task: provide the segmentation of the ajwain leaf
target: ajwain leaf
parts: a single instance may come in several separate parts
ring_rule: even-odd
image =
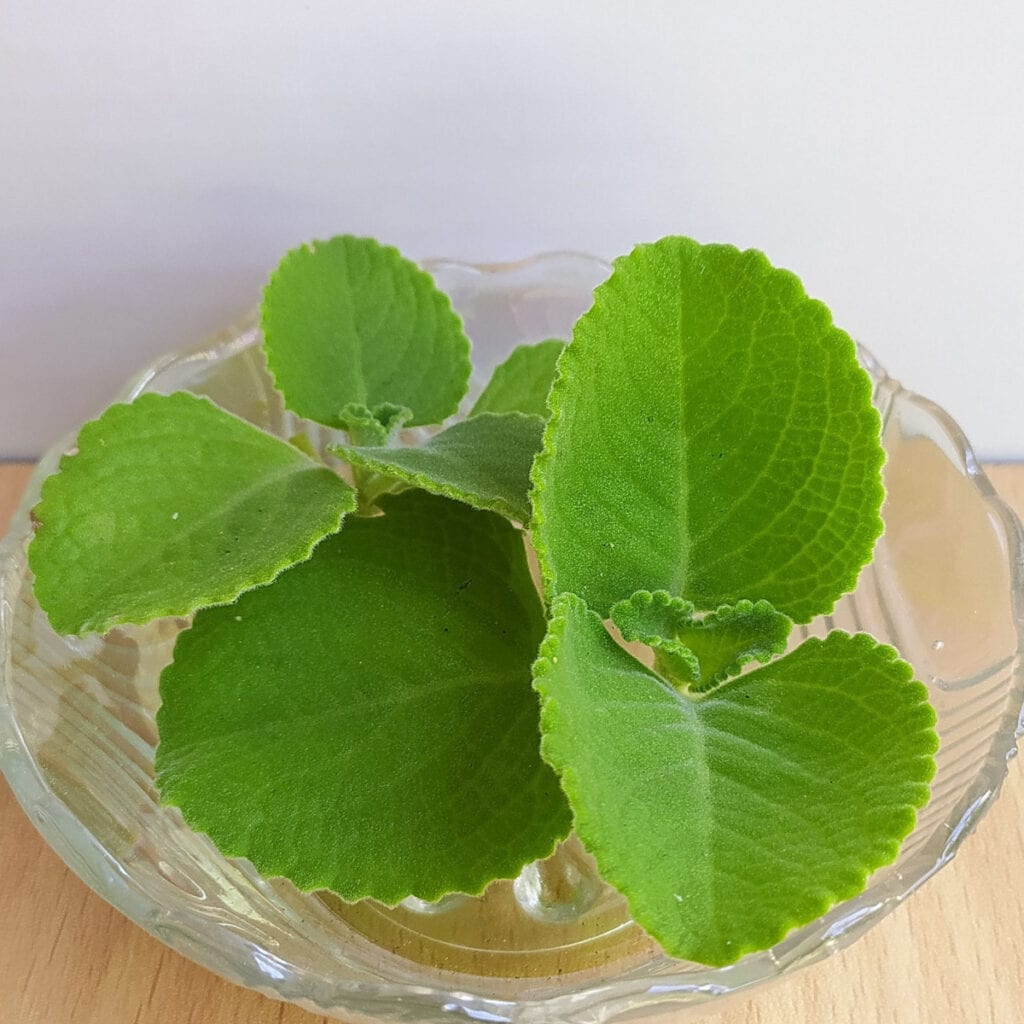
[[[871,871],[893,860],[928,796],[937,741],[926,689],[892,650],[868,636],[833,632],[824,640],[810,639],[786,656],[694,699],[681,694],[614,643],[598,617],[574,594],[554,600],[549,631],[535,669],[535,685],[542,697],[542,753],[560,774],[575,817],[576,832],[596,859],[603,877],[627,896],[634,918],[673,956],[715,966],[730,964],[747,952],[772,946],[787,933],[862,890]]]
[[[641,642],[655,649],[659,655],[659,666],[670,669],[673,683],[686,685],[693,692],[705,690],[738,673],[743,666],[753,661],[766,662],[785,650],[792,623],[788,617],[778,612],[766,601],[741,601],[702,615],[697,613],[692,603],[673,597],[664,591],[640,591],[612,607],[610,617],[627,642]]]
[[[551,339],[533,344],[526,344],[516,347],[505,361],[496,367],[490,380],[468,415],[473,416],[486,412],[498,413],[517,412],[541,416],[544,420],[548,417],[547,399],[555,374],[556,361],[566,345],[562,340]]]
[[[530,518],[529,493],[531,464],[541,445],[543,419],[518,413],[484,413],[454,424],[417,447],[398,448],[364,447],[338,444],[330,446],[331,453],[357,467],[370,470],[422,489],[456,499],[477,508],[495,511],[515,521],[526,523]]]
[[[288,407],[300,415],[334,427],[344,427],[339,414],[351,404],[373,409],[386,404],[412,410],[408,426],[439,423],[456,411],[467,387],[470,371],[469,342],[447,296],[438,290],[430,276],[394,249],[367,238],[345,235],[295,248],[284,257],[264,290],[261,318],[269,367]]]
[[[409,409],[385,403],[372,410],[357,403],[348,403],[339,415],[339,425],[346,431],[354,444],[372,447],[379,447],[388,444],[394,436],[408,421],[412,414]]]
[[[115,404],[79,431],[76,453],[62,457],[59,472],[46,480],[34,513],[37,529],[28,553],[37,598],[55,630],[66,635],[105,631],[117,624],[146,622],[161,616],[189,614],[201,606],[229,602],[247,589],[269,582],[284,568],[307,558],[317,541],[339,529],[344,515],[355,507],[355,493],[338,475],[307,457],[299,448],[257,429],[202,398],[181,392],[166,396],[146,393],[130,404]]]
[[[743,599],[764,600],[800,623],[831,610],[839,595],[851,589],[881,530],[880,419],[871,402],[871,380],[858,364],[853,341],[833,325],[826,307],[807,297],[795,275],[773,268],[761,253],[667,237],[618,260],[611,278],[596,290],[594,305],[577,323],[548,400],[552,413],[533,472],[534,538],[549,593],[574,592],[601,614],[639,589],[663,589],[708,610]]]
[[[310,560],[282,574],[271,586],[244,594],[233,606],[203,610],[177,642],[173,662],[162,675],[156,777],[164,803],[179,806],[190,827],[208,834],[227,856],[246,856],[263,875],[284,875],[304,890],[327,887],[348,901],[371,897],[392,905],[411,894],[430,901],[452,891],[477,893],[494,878],[512,877],[530,860],[548,855],[569,829],[570,815],[556,778],[539,756],[539,704],[530,684],[530,666],[544,630],[542,609],[529,573],[521,533],[493,514],[415,490],[381,499],[384,516],[349,519],[344,531],[320,544]]]
[[[692,620],[696,613],[693,603],[672,597],[663,591],[639,591],[630,598],[613,605],[609,617],[626,643],[640,643],[653,648],[659,672],[667,676],[676,685],[685,688],[701,681],[701,663],[696,653],[674,636],[677,623]]]

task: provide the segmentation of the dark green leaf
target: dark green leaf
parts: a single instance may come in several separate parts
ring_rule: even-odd
[[[412,895],[431,901],[450,891],[477,893],[494,878],[514,876],[531,859],[546,856],[569,829],[569,813],[554,774],[539,758],[538,701],[530,686],[530,665],[543,632],[542,610],[526,564],[522,535],[498,516],[416,490],[382,499],[383,517],[349,520],[343,532],[319,545],[311,559],[227,607],[202,611],[178,641],[173,663],[162,676],[157,777],[164,802],[179,806],[192,828],[209,834],[226,855],[248,857],[264,875],[285,875],[303,890],[330,888],[349,901],[371,896],[390,904]]]

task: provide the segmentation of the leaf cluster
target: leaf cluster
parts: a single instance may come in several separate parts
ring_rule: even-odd
[[[567,344],[557,339],[519,346],[499,368],[465,418],[456,419],[471,373],[469,341],[448,300],[419,267],[375,240],[341,236],[287,253],[263,293],[262,326],[268,365],[289,409],[338,432],[325,465],[306,444],[281,441],[192,394],[147,395],[89,422],[42,492],[29,556],[38,599],[57,631],[82,634],[168,615],[192,616],[162,677],[156,776],[162,798],[230,856],[248,857],[260,871],[355,900],[437,899],[450,892],[476,893],[547,854],[574,828],[608,881],[626,894],[635,917],[673,956],[719,965],[771,944],[864,887],[869,872],[893,859],[927,797],[937,743],[927,692],[893,650],[866,636],[839,632],[793,645],[791,627],[827,613],[854,584],[882,528],[880,422],[852,342],[792,276],[759,254],[672,236],[618,260]],[[438,425],[425,444],[406,444],[404,427]],[[541,568],[539,589],[529,572],[529,544]],[[651,650],[639,661],[618,640]]]

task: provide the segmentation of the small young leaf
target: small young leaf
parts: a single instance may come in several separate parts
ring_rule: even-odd
[[[354,444],[372,447],[380,447],[388,444],[397,432],[408,422],[412,415],[409,409],[385,403],[372,410],[357,403],[348,403],[338,416],[339,424],[349,435]]]
[[[575,828],[606,879],[628,898],[634,918],[673,956],[715,966],[731,963],[747,952],[772,946],[791,930],[862,890],[871,871],[893,860],[928,796],[937,742],[927,692],[893,650],[866,636],[832,632],[825,640],[809,639],[788,655],[694,700],[678,693],[613,642],[599,618],[572,594],[554,600],[549,633],[535,668],[535,685],[542,697],[542,754],[558,771],[575,816]]]
[[[383,517],[349,520],[343,532],[319,545],[311,559],[226,607],[202,611],[177,643],[173,662],[162,675],[156,777],[164,802],[179,806],[191,828],[207,833],[227,856],[247,856],[264,875],[285,875],[302,889],[329,888],[348,901],[371,897],[392,905],[411,894],[431,901],[450,891],[476,893],[495,878],[512,877],[530,860],[547,855],[569,829],[570,815],[556,778],[539,756],[538,700],[530,685],[530,665],[544,630],[542,610],[528,570],[522,535],[498,516],[416,490],[382,499]]]
[[[616,603],[610,610],[610,618],[627,643],[640,643],[650,647],[656,652],[656,665],[659,672],[671,680],[673,684],[686,688],[701,681],[701,663],[695,652],[675,637],[676,625],[681,622],[692,622],[696,614],[693,604],[678,598],[673,598],[664,591],[639,591],[627,600]]]
[[[503,363],[498,366],[470,412],[471,417],[486,412],[496,413],[517,412],[548,418],[548,411],[546,402],[555,374],[556,362],[566,344],[561,340],[551,339],[537,343],[518,346]]]
[[[837,597],[852,588],[881,530],[880,419],[871,402],[871,380],[858,365],[853,341],[835,327],[825,307],[806,296],[796,276],[770,266],[762,253],[668,237],[617,261],[611,278],[596,290],[593,308],[578,321],[548,400],[552,413],[533,473],[534,538],[549,593],[574,592],[601,614],[639,589],[664,589],[708,610],[743,599],[764,599],[800,623],[831,610]]]
[[[492,510],[521,523],[527,522],[530,514],[528,495],[530,466],[542,442],[543,419],[518,413],[484,413],[458,423],[437,434],[420,447],[400,448],[358,447],[346,445],[331,445],[331,453],[357,467],[373,471],[427,491],[456,499],[479,509]]]
[[[787,639],[792,629],[792,620],[777,611],[766,601],[753,602],[742,600],[731,606],[724,605],[697,620],[677,625],[676,637],[697,655],[701,668],[701,677],[690,690],[704,691],[735,675],[749,662],[766,662],[785,651]]]
[[[408,426],[439,423],[456,411],[467,387],[470,372],[469,343],[447,297],[437,289],[429,275],[391,248],[369,239],[345,235],[299,247],[286,254],[263,292],[262,323],[268,364],[288,407],[302,416],[339,428],[341,411],[352,403],[372,410],[385,403],[412,410]]]
[[[104,632],[118,623],[141,623],[166,615],[187,615],[199,607],[231,601],[245,590],[271,581],[283,568],[308,558],[315,543],[339,529],[344,515],[355,507],[355,493],[339,476],[308,458],[297,447],[261,431],[201,398],[182,392],[166,396],[147,393],[129,405],[115,405],[80,430],[77,452],[62,459],[59,472],[46,480],[34,515],[38,528],[28,552],[38,600],[56,631],[67,634]]]
[[[738,673],[743,666],[753,661],[765,662],[784,651],[793,622],[765,601],[741,601],[733,606],[724,605],[702,616],[697,615],[692,604],[662,591],[641,591],[611,608],[611,618],[627,642],[642,642],[659,652],[659,665],[668,669],[674,683],[687,685],[692,692],[703,691]]]

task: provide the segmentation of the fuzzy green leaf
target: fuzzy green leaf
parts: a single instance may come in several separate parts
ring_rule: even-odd
[[[349,403],[339,414],[339,425],[344,429],[355,444],[376,447],[387,445],[394,436],[408,421],[412,415],[409,409],[385,403],[372,410],[356,403]]]
[[[541,446],[543,419],[518,413],[484,413],[455,424],[434,436],[421,447],[390,448],[331,445],[330,452],[353,465],[428,491],[456,499],[479,509],[492,510],[521,523],[529,521],[530,511],[528,496],[531,463]]]
[[[302,889],[329,888],[349,901],[371,896],[391,905],[412,894],[431,901],[450,891],[477,893],[494,878],[514,876],[527,861],[547,855],[569,829],[570,815],[556,778],[539,757],[538,700],[530,685],[530,665],[544,630],[542,610],[527,567],[522,535],[499,516],[418,491],[382,498],[383,517],[350,519],[343,532],[319,545],[310,560],[281,575],[272,585],[243,595],[233,606],[202,611],[177,643],[173,663],[162,675],[156,772],[163,801],[180,807],[190,827],[209,834],[226,855],[248,857],[262,874],[286,876]]]
[[[522,345],[515,348],[506,360],[495,369],[491,379],[477,400],[469,415],[473,416],[486,412],[496,413],[517,412],[548,418],[547,399],[555,374],[556,361],[566,345],[562,340],[551,339],[534,344]]]
[[[697,613],[692,603],[671,597],[664,591],[655,592],[639,591],[627,600],[616,603],[612,608],[609,616],[625,642],[645,644],[655,650],[655,660],[659,672],[684,689],[700,682],[702,676],[700,659],[689,647],[674,636],[677,622],[692,620]]]
[[[559,772],[575,816],[576,830],[607,880],[627,896],[634,918],[673,956],[715,966],[731,963],[747,952],[772,946],[793,928],[814,920],[832,905],[861,892],[871,871],[893,860],[928,796],[937,742],[927,692],[893,650],[866,636],[832,632],[826,640],[810,639],[788,655],[695,699],[682,695],[616,645],[597,616],[573,595],[562,595],[552,605],[552,621],[535,670],[535,685],[542,697],[542,754]]]
[[[438,424],[456,411],[467,387],[470,371],[469,342],[447,296],[440,292],[429,275],[393,249],[370,239],[345,235],[299,247],[286,254],[263,292],[262,325],[269,367],[288,407],[300,415],[334,427],[344,427],[339,414],[349,404],[374,409],[382,405],[408,408],[413,414],[407,425]]]
[[[612,607],[610,617],[627,642],[641,642],[655,649],[659,654],[658,665],[670,674],[674,683],[684,685],[693,691],[703,691],[731,677],[752,661],[765,662],[784,651],[793,622],[766,602],[741,601],[732,606],[724,605],[713,611],[699,616],[692,603],[673,597],[664,591],[641,591]]]
[[[881,530],[880,419],[871,404],[871,380],[859,366],[853,341],[833,325],[826,307],[808,298],[794,275],[771,267],[761,253],[672,237],[637,249],[617,262],[611,278],[596,290],[594,307],[578,321],[548,401],[552,412],[534,472],[534,538],[549,593],[574,592],[600,613],[640,589],[664,589],[708,610],[743,599],[764,599],[800,623],[831,610],[837,597],[852,588]]]
[[[38,527],[28,552],[38,600],[56,631],[67,634],[103,632],[120,623],[141,623],[166,615],[187,615],[199,607],[232,601],[239,593],[272,580],[283,568],[308,558],[315,543],[339,529],[344,515],[355,507],[354,492],[339,476],[308,458],[298,448],[261,431],[203,399],[181,392],[167,396],[146,394],[130,404],[116,404],[80,430],[76,453],[62,458],[59,472],[46,480],[33,515]]]

